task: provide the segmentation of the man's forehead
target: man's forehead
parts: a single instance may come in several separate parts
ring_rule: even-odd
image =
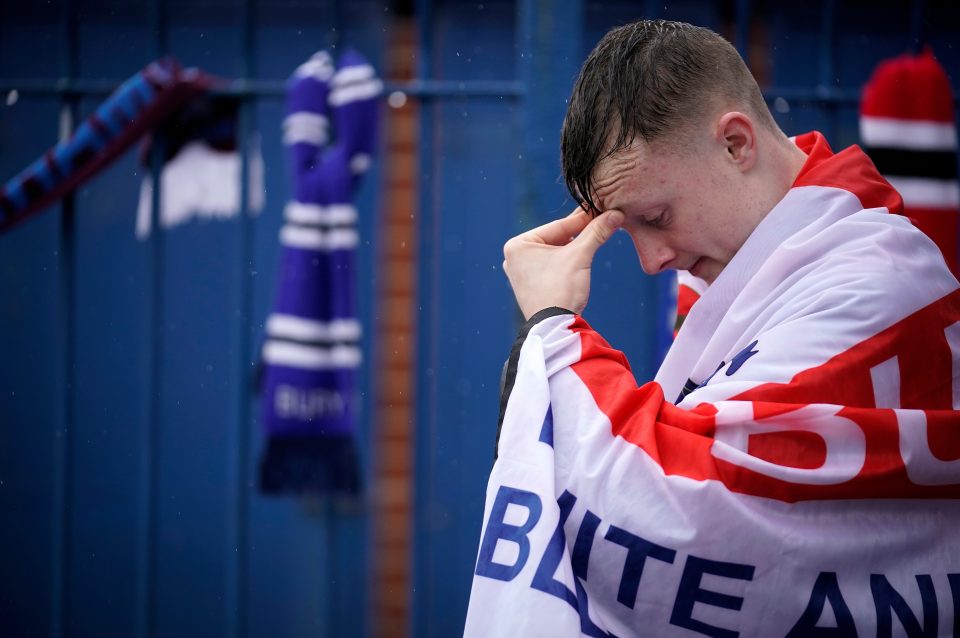
[[[645,143],[635,141],[625,148],[617,150],[600,161],[594,171],[593,182],[594,186],[593,199],[602,213],[607,208],[608,200],[623,183],[626,178],[642,168],[644,161],[648,157],[649,149]]]

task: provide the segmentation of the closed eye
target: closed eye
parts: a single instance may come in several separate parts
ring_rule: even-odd
[[[644,218],[644,223],[649,226],[655,228],[664,228],[669,222],[669,217],[667,209],[664,208],[655,216],[651,218]]]
[[[647,209],[642,212],[632,212],[626,213],[625,227],[643,228],[662,229],[670,223],[671,217],[667,206],[660,208]]]

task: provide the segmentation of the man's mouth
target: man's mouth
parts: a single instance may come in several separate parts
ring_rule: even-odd
[[[692,275],[699,278],[699,273],[698,268],[702,265],[703,259],[702,257],[697,259],[693,264],[688,270]]]

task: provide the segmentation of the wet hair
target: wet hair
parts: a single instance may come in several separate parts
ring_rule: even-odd
[[[714,31],[685,23],[660,20],[643,20],[613,29],[607,33],[590,54],[581,70],[570,99],[562,129],[561,150],[563,176],[570,194],[590,213],[601,213],[592,198],[594,193],[594,172],[602,160],[628,147],[637,138],[651,144],[670,134],[676,146],[681,146],[689,124],[703,118],[718,101],[744,109],[766,127],[778,130],[757,84],[734,47]]]

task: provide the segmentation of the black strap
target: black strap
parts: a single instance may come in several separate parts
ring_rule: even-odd
[[[516,378],[521,349],[531,329],[540,322],[550,317],[566,314],[571,315],[576,314],[569,310],[557,307],[550,307],[537,312],[527,321],[522,325],[512,348],[508,359],[505,363],[501,377],[500,400],[500,408],[494,450],[494,461],[497,457],[497,449],[506,409]]]

